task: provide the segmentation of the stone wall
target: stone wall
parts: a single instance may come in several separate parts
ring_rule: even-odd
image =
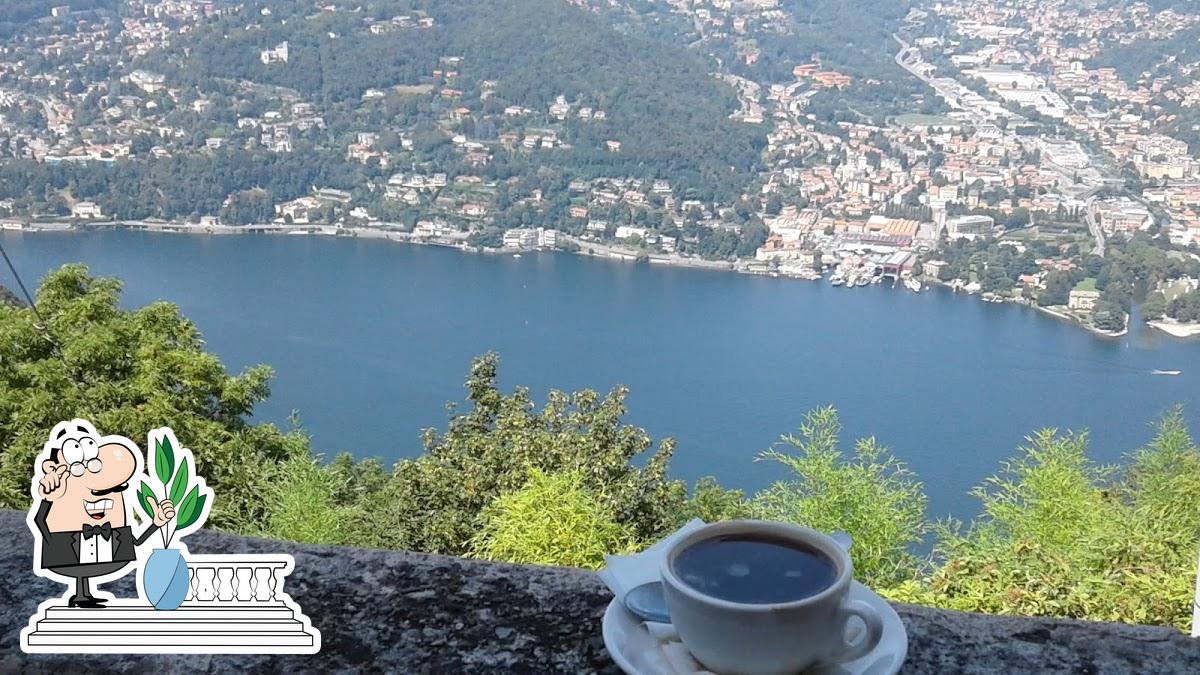
[[[62,586],[31,575],[32,538],[21,512],[0,511],[0,579],[0,672],[299,672],[370,671],[450,673],[515,672],[616,673],[600,638],[600,619],[611,596],[593,574],[580,570],[484,563],[455,558],[411,553],[296,545],[204,532],[187,538],[193,553],[293,553],[297,565],[284,586],[322,633],[323,650],[316,656],[256,656],[26,655],[19,650],[19,633],[43,599],[62,594]],[[1021,673],[1044,672],[1099,673],[1200,673],[1200,644],[1172,629],[1111,624],[977,615],[910,606],[897,606],[910,636],[910,650],[904,673]],[[135,595],[132,574],[106,587],[119,597]]]

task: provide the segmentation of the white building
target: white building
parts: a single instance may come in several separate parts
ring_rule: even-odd
[[[621,240],[631,239],[637,237],[641,239],[645,239],[648,232],[647,228],[642,228],[630,226],[618,226],[614,235],[616,239]]]
[[[1096,211],[1099,223],[1106,233],[1111,234],[1118,232],[1130,232],[1150,227],[1153,223],[1154,219],[1150,211],[1134,200],[1127,198],[1119,198],[1111,200],[1099,202],[1096,207]]]
[[[995,222],[992,217],[980,215],[968,215],[947,219],[947,233],[950,239],[964,239],[971,240],[981,237],[989,237],[994,233]]]
[[[102,213],[101,208],[95,203],[90,201],[79,201],[72,208],[72,216],[79,218],[102,218]]]
[[[1086,153],[1078,142],[1073,141],[1050,139],[1039,139],[1038,144],[1041,150],[1043,158],[1060,166],[1072,169],[1079,169],[1086,168],[1090,163]]]
[[[533,249],[538,243],[539,239],[539,232],[531,228],[517,228],[505,232],[503,236],[503,246],[507,248],[515,248],[523,250]]]
[[[128,76],[130,82],[147,93],[154,93],[164,88],[165,84],[165,77],[161,74],[143,70],[136,70]]]
[[[289,47],[287,41],[284,41],[272,48],[260,51],[260,59],[263,64],[267,65],[275,63],[287,63],[289,56]]]

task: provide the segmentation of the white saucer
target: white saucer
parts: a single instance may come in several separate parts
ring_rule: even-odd
[[[852,582],[849,597],[872,605],[881,615],[883,622],[883,634],[879,643],[871,652],[856,660],[837,664],[822,665],[808,671],[805,675],[893,675],[899,671],[907,654],[908,642],[905,627],[894,609],[878,595],[858,582]],[[603,640],[610,655],[619,667],[629,675],[672,675],[665,670],[645,670],[635,664],[646,662],[637,655],[657,649],[659,644],[640,619],[628,611],[615,597],[609,604],[602,621]]]

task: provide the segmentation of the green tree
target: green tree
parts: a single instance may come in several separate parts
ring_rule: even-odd
[[[765,210],[768,215],[777,215],[781,212],[783,205],[782,200],[778,193],[772,193],[766,203]]]
[[[1109,331],[1118,331],[1123,330],[1126,326],[1126,315],[1123,309],[1116,303],[1104,300],[1100,300],[1096,304],[1093,316],[1093,323],[1098,329]]]
[[[1045,288],[1039,292],[1037,301],[1040,306],[1067,305],[1069,298],[1069,293],[1077,282],[1077,275],[1070,272],[1054,270],[1048,273],[1045,278]]]
[[[86,416],[104,433],[121,434],[142,445],[150,429],[169,425],[186,447],[193,448],[198,472],[219,495],[208,522],[212,527],[255,532],[266,517],[265,493],[271,466],[290,458],[308,456],[308,440],[300,433],[283,433],[272,424],[250,424],[253,407],[268,396],[269,367],[257,366],[238,376],[229,375],[216,357],[205,352],[200,332],[171,304],[159,302],[131,311],[120,308],[121,283],[113,278],[91,278],[84,266],[70,265],[49,273],[42,283],[35,299],[46,326],[40,329],[32,309],[0,305],[0,448],[0,506],[27,509],[35,456],[42,450],[47,431],[60,420]]]
[[[230,195],[227,202],[221,210],[220,217],[225,223],[240,225],[268,223],[274,216],[273,202],[270,193],[261,189],[249,189],[236,192]]]
[[[831,406],[807,413],[798,435],[784,435],[781,440],[786,450],[772,449],[761,454],[759,460],[779,462],[793,474],[792,478],[777,483],[755,496],[750,508],[757,518],[799,523],[826,532],[841,530],[850,534],[854,541],[852,550],[856,577],[875,587],[886,588],[913,578],[918,563],[910,548],[921,541],[928,528],[925,518],[926,497],[915,475],[872,438],[858,440],[852,458],[844,458],[839,446],[841,426],[837,412]]]
[[[1141,307],[1142,316],[1147,320],[1153,320],[1158,319],[1165,315],[1167,311],[1167,302],[1163,293],[1156,291],[1149,294]]]
[[[544,407],[536,411],[527,389],[519,388],[509,396],[496,387],[498,356],[490,353],[473,361],[466,385],[470,410],[453,418],[444,434],[428,428],[424,435],[425,455],[397,463],[393,478],[379,494],[372,495],[374,527],[362,544],[460,555],[467,552],[480,512],[499,495],[517,490],[526,483],[530,467],[551,474],[575,470],[582,472],[585,485],[611,510],[620,526],[629,528],[638,541],[652,541],[674,529],[686,496],[683,482],[667,478],[666,470],[675,442],[665,439],[640,468],[630,462],[651,448],[652,440],[644,430],[621,423],[627,390],[619,387],[603,398],[590,389],[570,394],[552,390]]]
[[[470,540],[469,553],[472,557],[521,563],[561,565],[598,569],[604,566],[604,555],[631,552],[635,546],[632,527],[617,522],[610,504],[600,498],[586,485],[583,472],[579,469],[550,474],[532,467],[528,472],[526,484],[515,491],[499,495],[479,516],[479,532]]]
[[[1187,322],[1200,322],[1200,291],[1193,291],[1179,295],[1175,298],[1167,305],[1166,314],[1180,321]]]
[[[695,518],[709,523],[724,520],[748,518],[752,516],[751,509],[741,490],[728,490],[721,487],[714,477],[704,477],[697,482],[693,489],[692,495],[685,505],[680,518],[681,524]]]
[[[982,276],[982,289],[986,292],[994,292],[999,293],[1007,291],[1011,289],[1013,285],[1013,281],[1006,273],[1003,265],[998,262],[989,262]]]

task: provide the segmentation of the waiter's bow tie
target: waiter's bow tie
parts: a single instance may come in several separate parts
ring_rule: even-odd
[[[96,535],[100,536],[107,540],[111,540],[111,535],[112,529],[110,524],[106,522],[101,526],[93,526],[89,524],[84,524],[82,530],[84,539],[89,539]]]

